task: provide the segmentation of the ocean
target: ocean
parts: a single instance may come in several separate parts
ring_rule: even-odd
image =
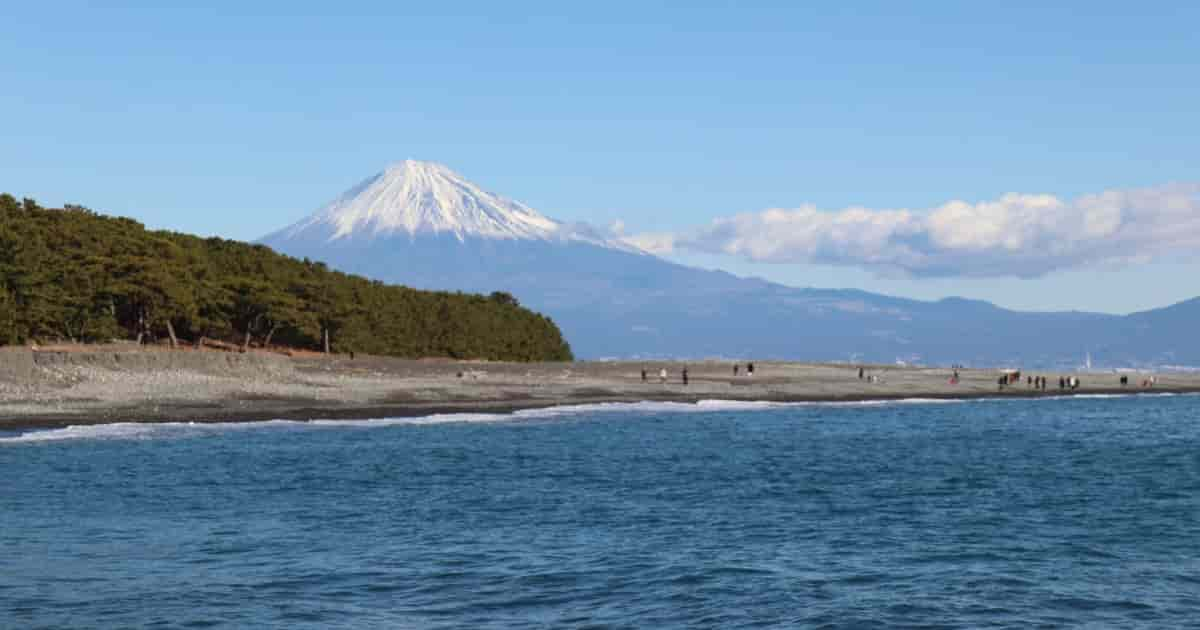
[[[0,435],[0,628],[1049,628],[1072,627],[1155,628],[1200,627],[1200,396],[1131,396],[1075,399],[784,405],[735,403],[602,405],[517,413],[348,422],[135,425],[119,424]]]

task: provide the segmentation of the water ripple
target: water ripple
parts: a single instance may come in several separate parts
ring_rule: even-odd
[[[1183,396],[946,404],[774,405],[733,404],[600,406],[521,413],[370,421],[345,425],[284,422],[258,425],[111,425],[0,437],[0,499],[5,569],[0,572],[0,627],[531,628],[870,628],[1185,627],[1200,617],[1200,566],[1190,551],[1200,547],[1200,398]]]

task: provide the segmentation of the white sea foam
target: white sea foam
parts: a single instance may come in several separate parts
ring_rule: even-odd
[[[435,414],[424,416],[353,420],[318,419],[309,423],[316,426],[337,427],[355,426],[370,427],[405,425],[428,425],[432,424],[506,422],[534,419],[546,419],[595,413],[633,414],[706,412],[743,409],[748,410],[779,406],[775,403],[731,401],[705,401],[695,403],[656,402],[648,401],[634,403],[599,403],[575,405],[566,405],[520,410],[510,413],[459,413]]]
[[[354,420],[319,419],[311,421],[313,425],[334,427],[357,426],[371,427],[405,425],[421,425],[453,423],[507,422],[534,419],[545,419],[594,413],[637,415],[671,413],[709,413],[723,411],[750,411],[789,407],[828,405],[842,406],[846,405],[893,404],[911,401],[870,401],[847,403],[833,403],[749,401],[710,399],[694,403],[647,401],[627,403],[599,403],[555,406],[521,410],[510,413],[462,413],[436,414],[425,416]],[[938,400],[931,400],[927,402],[947,402]],[[914,403],[920,399],[910,399]]]
[[[136,423],[124,422],[90,425],[74,425],[58,429],[36,430],[15,435],[0,437],[0,444],[53,442],[71,440],[143,440],[167,437],[180,437],[236,430],[263,428],[275,426],[303,426],[307,423],[285,420],[240,423],[236,422],[208,423]]]
[[[917,398],[878,400],[806,402],[744,401],[736,400],[706,399],[695,403],[647,401],[631,403],[602,403],[558,406],[521,410],[511,413],[454,413],[358,420],[316,419],[309,421],[276,420],[249,422],[190,423],[119,423],[71,426],[59,429],[37,430],[9,436],[0,436],[0,444],[40,443],[73,440],[140,440],[185,437],[230,431],[278,427],[291,428],[386,427],[390,426],[509,422],[576,416],[595,413],[637,415],[672,413],[710,413],[728,411],[753,411],[785,408],[844,407],[882,407],[886,406],[959,404],[991,400],[1021,401],[1152,396],[1172,396],[1177,394],[1165,393],[1088,394],[1040,399],[1022,399],[994,398],[977,400]]]
[[[84,426],[70,426],[59,429],[35,431],[14,436],[0,438],[0,443],[48,442],[78,439],[141,439],[149,436],[157,430],[161,430],[157,425],[130,423],[116,423],[111,424]]]
[[[814,406],[855,407],[863,406],[868,407],[878,406],[911,405],[961,404],[972,401],[968,399],[907,398],[906,398],[904,399],[869,400],[853,401],[842,401],[799,403],[788,403],[792,404]]]
[[[1101,399],[1124,398],[1140,398],[1163,397],[1173,397],[1181,394],[1170,392],[1159,392],[1155,393],[1149,392],[1131,392],[1127,393],[1095,394],[1079,394],[1066,396],[1067,398],[1082,399]]]
[[[502,414],[463,413],[459,414],[434,414],[426,416],[382,418],[370,419],[314,419],[305,424],[316,427],[379,427],[403,425],[421,425],[442,424],[454,422],[465,423],[497,422],[509,420],[514,416]]]

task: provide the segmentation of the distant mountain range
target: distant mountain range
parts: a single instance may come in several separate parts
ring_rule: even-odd
[[[442,165],[406,160],[378,173],[303,220],[260,240],[280,252],[325,262],[343,271],[420,288],[481,292],[506,291],[557,321],[579,358],[746,357],[820,361],[1078,367],[1089,354],[1095,366],[1200,365],[1200,338],[1194,330],[1200,320],[1200,299],[1128,316],[1073,312],[1042,313],[1009,311],[986,302],[952,298],[930,303],[857,291],[798,288],[670,263],[594,230],[553,220],[524,205],[483,190]]]

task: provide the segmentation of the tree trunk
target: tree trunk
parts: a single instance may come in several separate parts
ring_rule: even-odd
[[[203,346],[203,344],[206,338],[205,336],[201,335],[196,338],[195,344],[195,349],[200,350]]]
[[[167,319],[166,324],[170,339],[171,348],[175,350],[178,346],[178,341],[173,325],[169,319]]]
[[[144,310],[139,310],[138,321],[138,332],[136,340],[137,345],[142,345],[146,330]]]
[[[245,334],[243,343],[241,349],[243,353],[247,352],[250,344],[251,338],[251,333],[248,327]]]
[[[265,348],[269,348],[272,338],[276,331],[279,325],[273,325],[268,332],[266,336],[263,344]]]
[[[323,348],[325,356],[330,354],[330,340],[329,331],[328,327],[323,327]]]

